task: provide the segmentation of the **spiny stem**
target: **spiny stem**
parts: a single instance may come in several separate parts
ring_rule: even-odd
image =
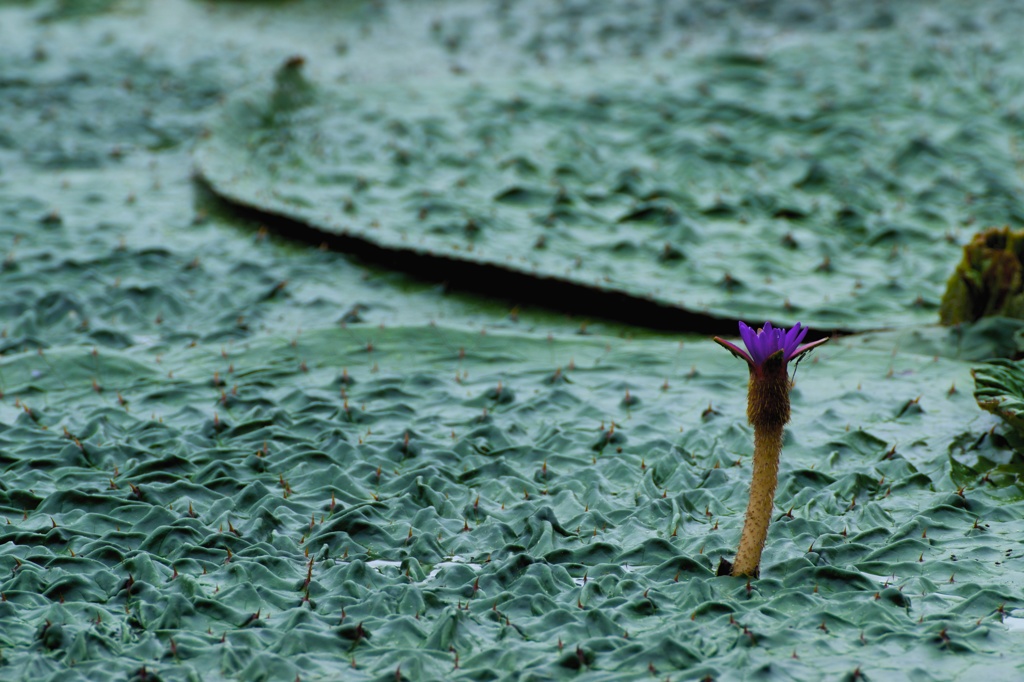
[[[754,446],[752,478],[747,511],[736,558],[732,570],[732,576],[758,577],[761,556],[772,516],[783,436],[783,428],[790,418],[789,392],[791,385],[782,352],[771,355],[760,367],[751,367],[748,389],[748,420],[754,428]]]
[[[753,468],[748,507],[737,553],[733,566],[732,575],[757,577],[762,553],[772,515],[782,443],[783,427],[779,425],[773,428],[755,428],[754,441]]]

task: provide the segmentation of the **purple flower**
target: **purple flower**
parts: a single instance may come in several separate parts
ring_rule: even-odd
[[[747,350],[745,351],[734,344],[717,337],[713,339],[738,357],[746,361],[752,371],[760,372],[769,358],[781,351],[781,367],[784,368],[789,361],[826,342],[827,338],[801,345],[808,331],[798,323],[791,329],[774,328],[770,322],[765,322],[764,327],[756,330],[741,321],[739,325],[739,332]]]

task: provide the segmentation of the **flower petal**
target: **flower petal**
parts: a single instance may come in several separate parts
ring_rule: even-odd
[[[805,337],[809,329],[803,327],[799,322],[795,326],[786,333],[783,345],[784,356],[787,361],[793,357],[796,349]]]
[[[826,337],[797,347],[790,359],[794,358],[821,345],[830,339]]]
[[[766,321],[763,328],[759,332],[759,357],[756,362],[761,365],[775,352],[780,348],[780,341],[783,330],[773,327],[770,321]]]
[[[740,320],[738,325],[741,338],[746,348],[746,352],[734,344],[717,337],[713,339],[738,357],[745,360],[752,369],[759,370],[771,356],[781,351],[783,364],[826,342],[828,338],[801,345],[810,330],[798,322],[790,329],[775,327],[767,320],[763,327],[756,330]]]
[[[716,336],[713,340],[721,345],[738,357],[746,361],[750,365],[754,364],[750,355],[734,344]]]
[[[741,321],[739,324],[739,332],[744,344],[749,351],[753,351],[756,344],[757,333],[753,329]]]
[[[801,327],[801,323],[797,323],[794,330],[799,330],[796,336],[794,341],[794,345],[799,345],[807,335],[808,331],[807,327]]]
[[[756,361],[760,354],[759,349],[761,330],[750,327],[747,327],[748,331],[744,339],[745,344],[752,358]]]

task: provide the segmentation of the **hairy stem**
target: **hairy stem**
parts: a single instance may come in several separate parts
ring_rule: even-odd
[[[754,428],[753,470],[747,511],[736,558],[732,568],[732,576],[758,577],[761,557],[773,511],[784,428],[790,417],[790,404],[789,399],[790,381],[780,352],[772,356],[760,368],[752,368],[748,388],[748,420]]]
[[[776,489],[783,432],[782,424],[772,428],[755,428],[752,478],[746,515],[737,554],[733,566],[732,575],[757,577],[759,570],[760,561],[773,511],[774,494]]]

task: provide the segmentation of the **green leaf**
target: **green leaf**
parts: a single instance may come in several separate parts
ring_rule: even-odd
[[[858,54],[811,41],[779,49],[758,61],[755,80],[737,77],[753,67],[729,57],[708,60],[678,55],[665,66],[670,73],[695,73],[722,85],[704,91],[678,79],[605,65],[599,84],[573,68],[523,79],[500,76],[470,83],[440,78],[416,85],[304,83],[300,106],[281,107],[281,84],[256,86],[232,95],[196,153],[197,168],[214,191],[235,203],[313,227],[312,240],[338,236],[399,252],[483,265],[496,277],[511,272],[659,304],[671,309],[729,317],[855,330],[933,323],[943,287],[960,253],[955,234],[963,221],[1009,221],[1023,215],[1013,161],[1004,150],[1009,129],[981,92],[967,92],[943,65],[928,80],[915,81],[905,56],[908,48],[944,65],[948,58],[898,36],[871,36],[871,56],[886,72],[884,88],[872,73],[848,68]],[[969,186],[953,178],[967,175],[988,179],[968,212],[961,199]],[[882,127],[857,113],[868,97]],[[832,108],[814,92],[829,89],[844,107]],[[919,96],[943,102],[941,107],[919,107]]]
[[[995,360],[987,364],[975,368],[971,371],[975,381],[975,397],[980,407],[1002,418],[1016,433],[1018,437],[1024,438],[1024,365],[1020,362],[1005,360]]]

